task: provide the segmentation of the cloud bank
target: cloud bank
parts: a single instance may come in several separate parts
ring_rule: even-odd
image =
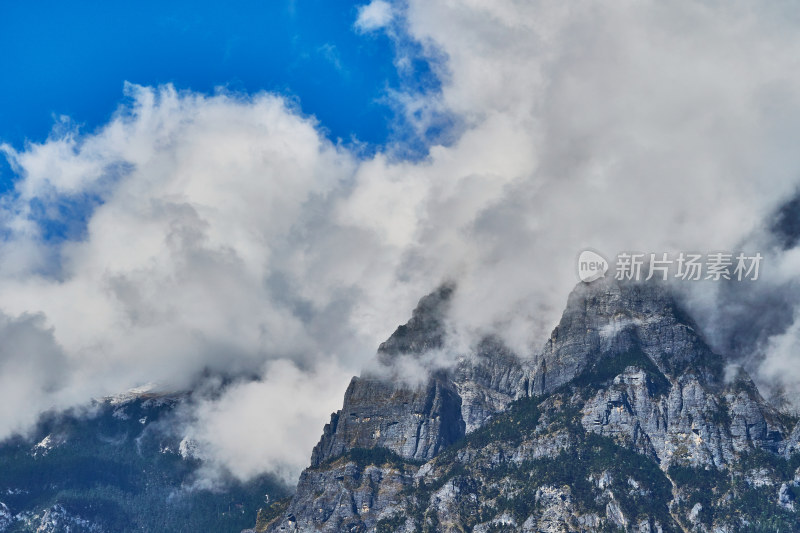
[[[356,29],[376,32],[391,22],[400,70],[413,53],[430,58],[440,89],[391,95],[407,123],[423,134],[447,126],[446,144],[431,144],[424,159],[404,159],[402,145],[390,145],[369,158],[327,140],[315,121],[276,95],[200,94],[128,85],[126,102],[103,129],[86,134],[62,123],[45,143],[4,149],[20,178],[0,209],[4,238],[0,248],[0,328],[6,331],[0,373],[17,388],[0,388],[0,405],[13,406],[0,420],[0,438],[25,428],[44,408],[69,406],[151,381],[168,390],[189,387],[205,373],[255,376],[198,405],[190,432],[208,456],[242,478],[278,466],[302,468],[329,412],[337,408],[348,378],[370,360],[379,342],[407,318],[416,300],[448,279],[458,283],[449,319],[458,346],[465,346],[487,332],[498,333],[520,355],[534,352],[557,320],[575,279],[574,262],[580,250],[660,252],[734,250],[744,246],[767,253],[764,288],[792,290],[799,251],[781,246],[769,228],[776,212],[799,189],[800,37],[794,28],[800,9],[790,5],[679,2],[553,3],[411,1],[403,3],[374,2],[359,10]],[[715,304],[720,294],[698,289],[693,298],[720,346],[750,346],[766,378],[779,375],[788,387],[800,382],[791,362],[797,353],[794,303],[783,307],[784,327],[760,341],[733,345],[719,326],[727,316],[745,320],[749,309],[727,314]]]

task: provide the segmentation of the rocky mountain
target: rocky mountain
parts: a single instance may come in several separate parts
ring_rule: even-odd
[[[210,489],[197,484],[201,463],[192,452],[192,443],[175,431],[175,413],[186,400],[185,395],[158,395],[139,392],[96,401],[86,412],[51,414],[43,418],[32,435],[0,443],[0,532],[39,532],[56,533],[229,531],[238,532],[249,525],[266,498],[279,499],[289,494],[287,488],[275,479],[263,477],[244,484],[231,481]]]
[[[662,284],[599,282],[579,285],[570,296],[563,317],[546,343],[533,358],[519,358],[495,338],[487,338],[471,353],[461,354],[455,367],[434,371],[419,384],[393,378],[392,366],[402,357],[420,357],[445,345],[444,317],[453,287],[447,286],[422,300],[411,319],[378,349],[378,358],[385,372],[372,372],[353,379],[346,392],[342,409],[332,415],[292,498],[261,509],[255,532],[310,531],[338,532],[513,531],[534,532],[600,531],[671,532],[800,531],[800,427],[796,418],[767,404],[745,372],[725,372],[723,357],[711,349],[693,321]]]

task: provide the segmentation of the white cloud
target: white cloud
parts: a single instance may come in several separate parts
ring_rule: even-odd
[[[369,3],[358,8],[358,13],[355,26],[359,31],[366,32],[373,31],[385,27],[390,23],[394,16],[392,4],[384,0],[373,0]]]
[[[303,371],[286,360],[268,363],[263,373],[264,380],[233,385],[219,400],[202,400],[194,411],[195,421],[190,425],[188,435],[197,445],[201,457],[207,460],[211,479],[221,468],[242,479],[264,472],[265,465],[292,481],[299,473],[298,467],[308,465],[310,456],[309,444],[317,441],[321,433],[320,420],[326,420],[331,412],[330,406],[341,402],[343,395],[342,384],[352,377],[337,366],[323,364],[313,371]]]
[[[773,387],[782,390],[795,406],[798,406],[797,398],[800,391],[800,336],[800,321],[795,316],[795,321],[786,332],[774,336],[769,339],[768,346],[766,350],[766,359],[760,367],[760,379],[772,384]]]
[[[44,323],[44,317],[40,315],[23,315],[17,318],[11,318],[0,314],[0,338],[4,339],[0,346],[0,435],[6,436],[12,433],[26,433],[35,422],[39,413],[57,406],[65,399],[64,393],[73,391],[65,391],[65,386],[68,382],[70,369],[64,354],[54,341],[52,331],[47,329]]]
[[[304,464],[326,418],[337,406],[350,376],[373,354],[376,346],[404,319],[417,298],[434,285],[408,288],[393,269],[402,254],[366,227],[333,224],[341,199],[348,195],[359,163],[350,153],[324,139],[311,119],[304,118],[279,97],[266,94],[245,97],[223,94],[211,97],[175,91],[172,87],[147,88],[130,85],[126,89],[133,102],[96,133],[81,136],[72,131],[19,151],[4,147],[20,177],[14,197],[6,196],[0,216],[8,233],[0,246],[0,308],[11,324],[32,322],[25,336],[15,335],[0,353],[0,375],[10,385],[0,390],[0,401],[10,413],[0,426],[0,438],[27,428],[44,409],[67,407],[150,382],[167,391],[189,387],[206,372],[263,376],[259,393],[288,398],[308,417],[302,431],[295,432],[296,417],[270,415],[270,433],[300,436],[277,440],[268,456],[259,451],[262,470],[281,465],[290,471]],[[98,198],[99,204],[89,215],[85,231],[61,241],[43,238],[42,212],[50,225],[62,223],[59,204],[83,196]],[[241,454],[230,454],[227,445],[206,437],[202,442],[228,460],[234,474],[253,473],[252,464]],[[232,405],[227,396],[253,398],[245,386],[227,391],[216,408],[200,412],[202,422]],[[298,374],[284,370],[289,363],[329,380],[297,384]],[[305,404],[294,398],[297,391],[308,396]],[[281,387],[283,375],[296,389]],[[276,412],[291,413],[284,405],[276,405]],[[265,409],[259,402],[241,409]]]

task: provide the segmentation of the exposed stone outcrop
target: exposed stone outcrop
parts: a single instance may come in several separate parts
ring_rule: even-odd
[[[349,450],[357,448],[386,448],[407,459],[426,460],[433,457],[446,446],[456,441],[464,435],[464,424],[461,418],[461,400],[453,384],[440,376],[433,376],[424,386],[416,387],[403,383],[395,383],[375,378],[353,378],[346,392],[343,409],[332,415],[330,423],[326,425],[321,439],[312,454],[311,465],[316,466]]]
[[[694,375],[685,375],[676,380],[667,394],[654,394],[651,379],[644,370],[631,365],[613,380],[610,386],[600,391],[586,403],[583,409],[582,425],[588,430],[629,442],[640,452],[651,455],[659,462],[675,461],[695,465],[721,467],[731,462],[740,454],[760,448],[777,450],[786,431],[772,408],[761,399],[745,393],[727,392],[718,396],[706,389]]]

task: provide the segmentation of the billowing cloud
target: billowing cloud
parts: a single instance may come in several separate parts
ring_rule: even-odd
[[[223,396],[217,399],[201,399],[191,410],[186,437],[206,464],[205,475],[201,477],[201,482],[213,481],[220,472],[228,472],[239,478],[245,479],[268,468],[292,481],[298,465],[305,465],[309,459],[309,443],[314,443],[320,436],[320,422],[329,416],[331,406],[341,401],[343,392],[341,386],[352,376],[337,366],[323,363],[305,373],[285,359],[267,363],[263,380],[238,383],[228,388]]]
[[[399,5],[374,1],[359,12],[356,28],[374,30],[401,16],[390,37],[397,39],[399,69],[412,52],[428,55],[441,83],[440,90],[392,95],[418,133],[442,127],[441,117],[448,117],[448,143],[431,145],[426,158],[409,160],[398,157],[403,147],[391,146],[368,158],[325,140],[314,121],[275,95],[200,95],[161,88],[127,87],[129,102],[99,131],[84,135],[66,127],[43,143],[6,151],[21,178],[0,212],[6,237],[0,246],[0,309],[13,323],[35,315],[34,331],[50,343],[41,357],[58,360],[65,370],[56,391],[46,380],[34,382],[47,401],[63,405],[153,381],[165,388],[188,387],[203,371],[261,377],[198,404],[193,435],[209,456],[242,477],[278,465],[303,466],[328,413],[337,408],[347,379],[371,358],[378,343],[406,318],[417,299],[448,279],[458,283],[449,319],[459,347],[487,332],[497,332],[522,356],[535,351],[556,321],[575,281],[574,260],[587,246],[606,253],[734,250],[744,246],[765,252],[764,287],[781,288],[796,271],[793,250],[781,250],[767,228],[773,213],[798,190],[800,153],[793,144],[800,134],[800,37],[789,22],[800,14],[792,5],[763,6],[746,3],[638,2],[574,4],[413,0]],[[759,344],[773,374],[795,349],[792,304],[784,327]],[[260,413],[266,418],[263,432],[242,441],[239,423]],[[699,308],[715,312],[717,294],[700,289],[693,297]],[[0,389],[0,401],[34,415],[42,406],[24,404]],[[15,366],[23,384],[39,365]]]
[[[0,401],[14,416],[4,418],[0,438],[26,428],[43,409],[71,406],[147,383],[166,391],[186,389],[210,373],[226,376],[264,376],[261,383],[231,387],[227,395],[257,400],[266,394],[312,408],[297,414],[278,404],[269,424],[269,434],[295,436],[276,440],[273,447],[257,451],[264,439],[249,441],[263,469],[281,465],[302,466],[321,425],[338,402],[349,378],[409,311],[418,295],[432,287],[407,288],[395,271],[400,252],[367,228],[336,223],[341,200],[351,194],[359,160],[320,135],[315,122],[275,95],[201,95],[130,85],[125,89],[130,101],[99,131],[84,136],[66,126],[45,143],[29,145],[21,152],[3,147],[20,177],[13,195],[6,196],[1,214],[6,234],[0,248],[0,306],[11,324],[26,324],[25,336],[8,334],[0,369],[13,385],[0,390]],[[227,464],[235,474],[253,474],[252,461],[215,435],[198,433],[198,441],[231,462]],[[220,411],[233,420],[242,420],[225,395],[214,408],[198,404],[197,427],[220,425]],[[240,407],[247,412],[272,412],[258,400]],[[298,369],[321,378],[298,385]],[[293,431],[299,418],[307,421],[300,432]],[[307,403],[298,402],[295,394],[307,395]]]

